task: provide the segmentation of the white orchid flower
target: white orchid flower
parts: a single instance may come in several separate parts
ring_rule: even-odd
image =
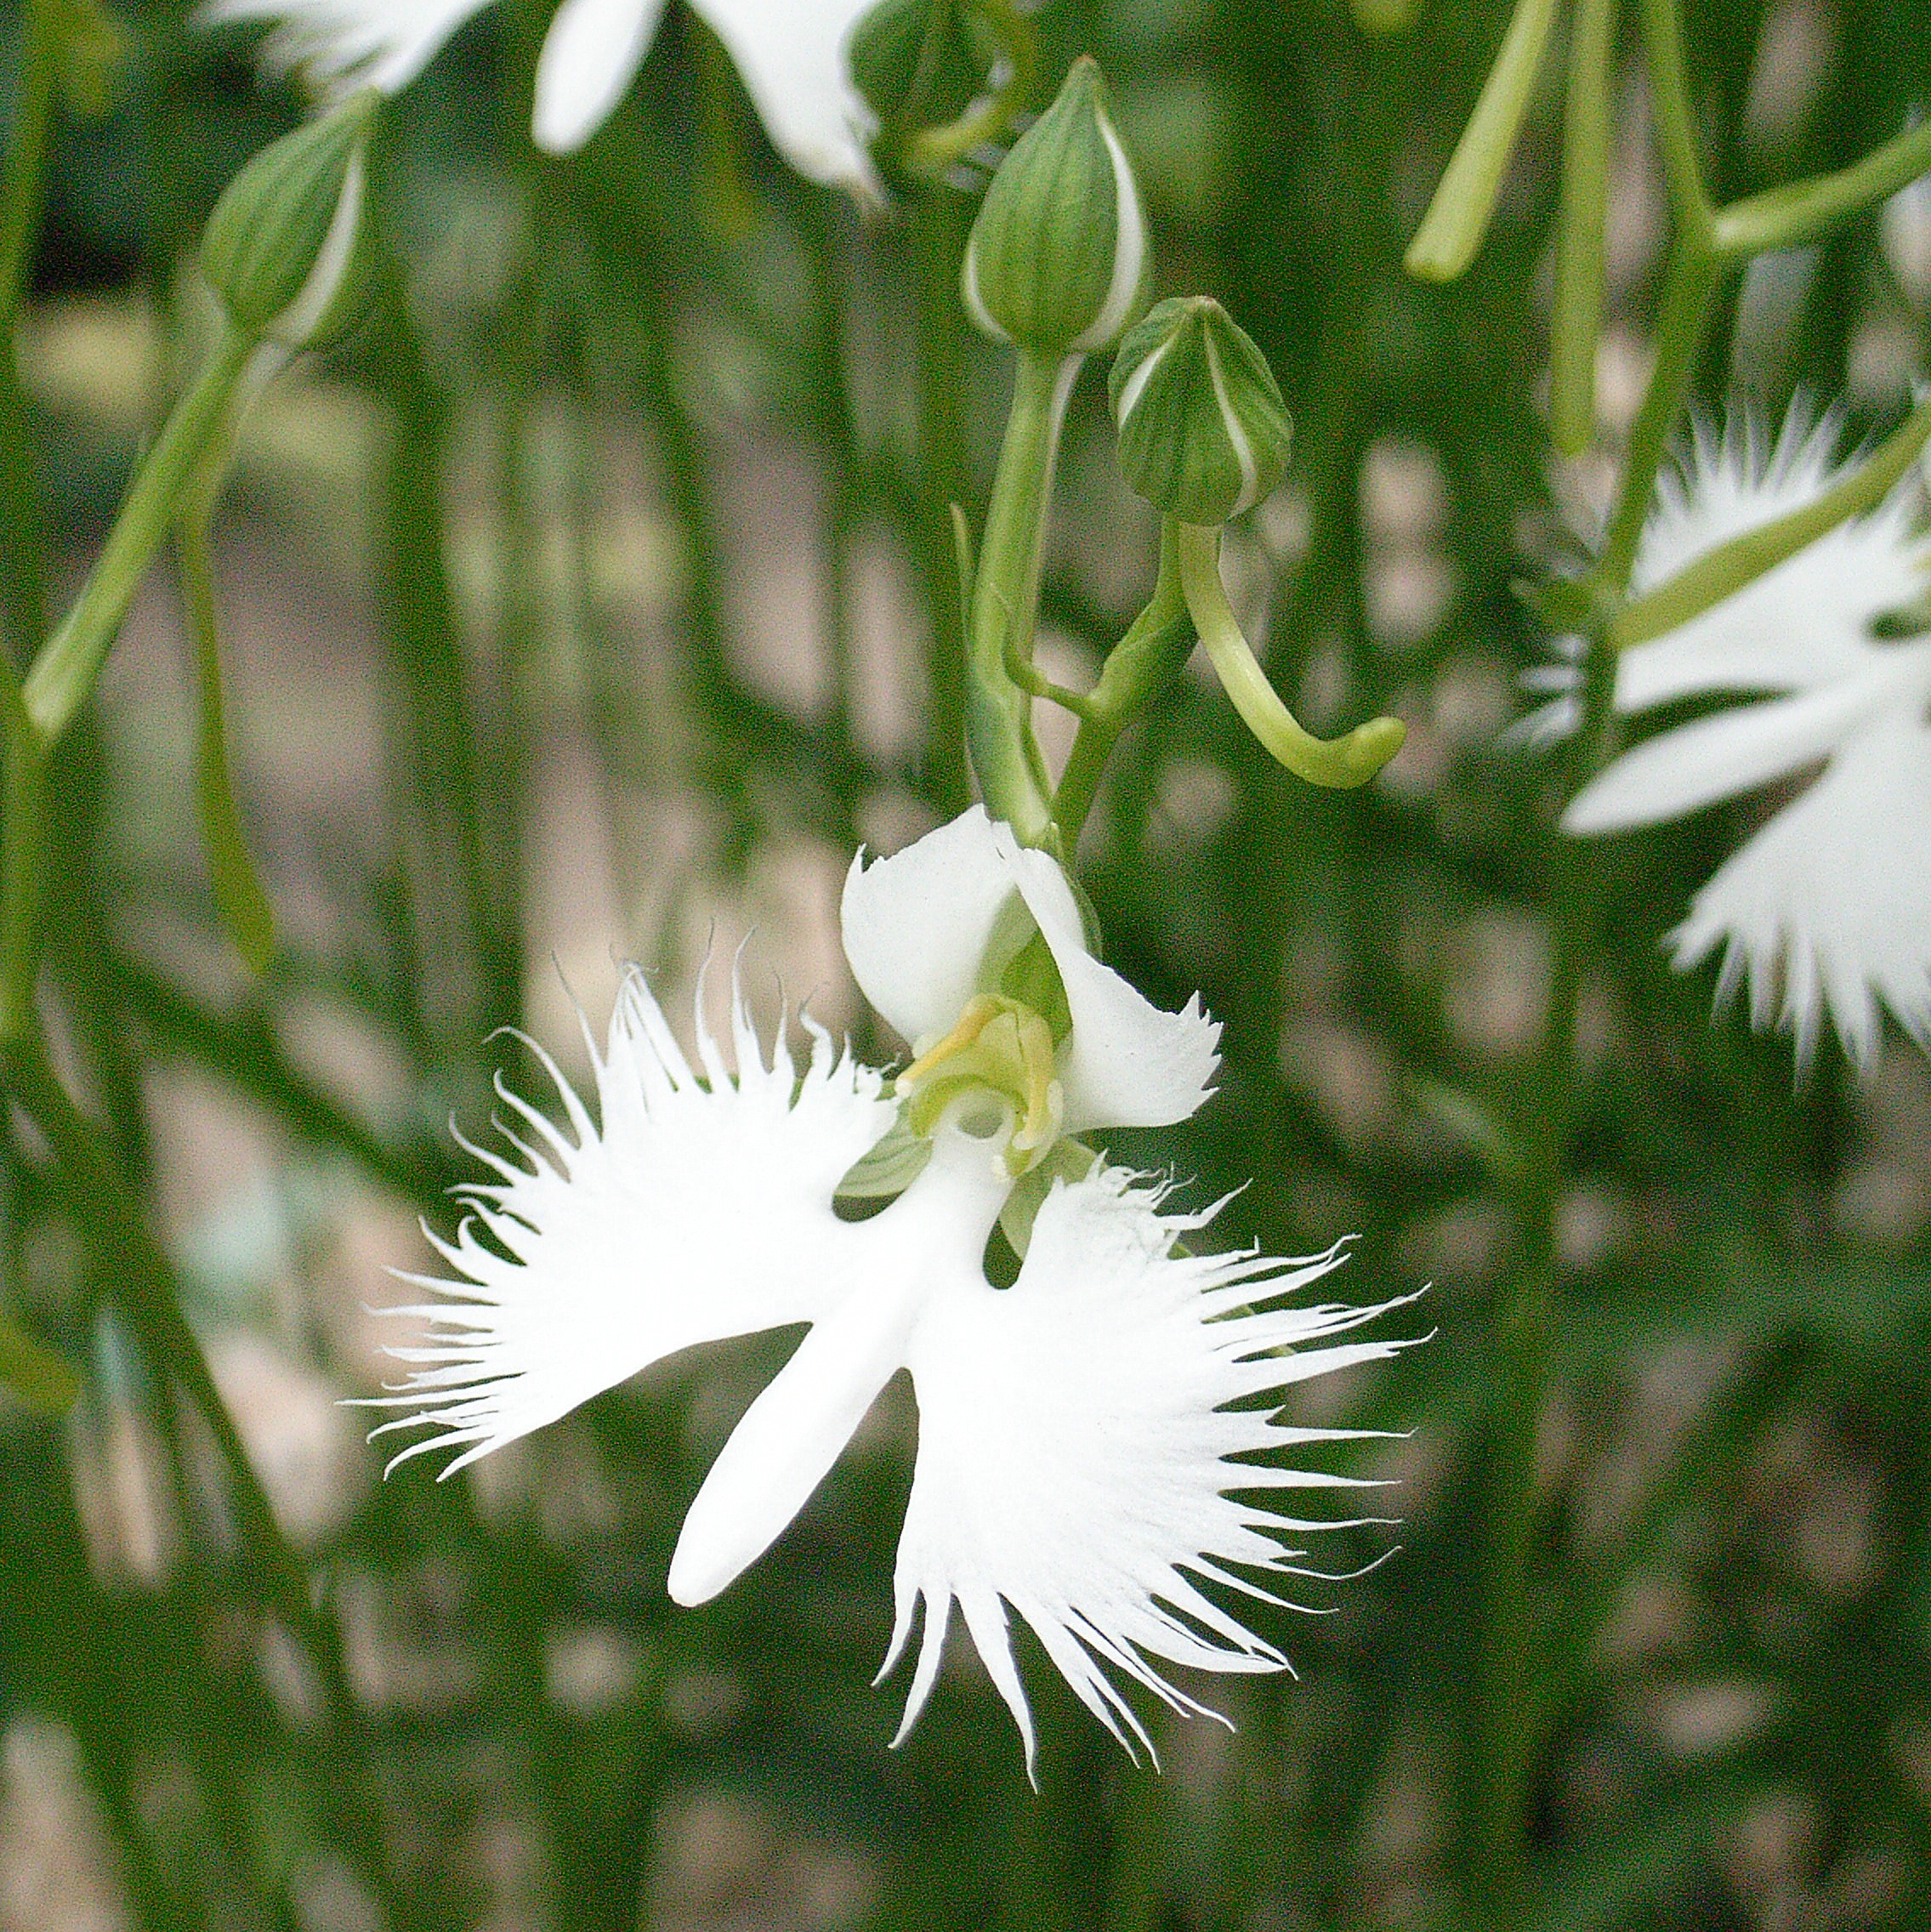
[[[1676,967],[1689,971],[1724,945],[1717,998],[1720,1007],[1747,975],[1752,1024],[1790,1028],[1800,1065],[1809,1061],[1827,1008],[1849,1059],[1867,1070],[1880,1051],[1883,1003],[1920,1045],[1931,1046],[1931,638],[1882,639],[1875,621],[1918,599],[1925,590],[1925,541],[1915,532],[1917,486],[1908,479],[1873,514],[1846,523],[1678,628],[1622,651],[1617,662],[1613,703],[1620,714],[1711,695],[1775,694],[1729,706],[1645,740],[1602,770],[1571,802],[1560,822],[1572,834],[1607,834],[1659,822],[1824,765],[1821,774],[1748,839],[1694,897],[1689,918],[1667,935]],[[1812,425],[1795,409],[1767,457],[1735,423],[1721,439],[1701,425],[1681,474],[1666,475],[1641,538],[1632,580],[1638,595],[1668,580],[1718,545],[1816,500],[1837,481],[1834,419]],[[1531,739],[1560,736],[1575,728],[1576,699],[1565,694],[1514,729]],[[1533,680],[1540,688],[1572,693],[1581,671],[1572,663],[1546,667]]]
[[[872,196],[877,181],[864,145],[875,123],[849,74],[843,45],[867,0],[693,0],[693,8],[728,49],[775,145],[795,169],[814,180]],[[266,48],[267,60],[280,71],[306,67],[330,93],[367,84],[392,94],[406,86],[486,0],[210,0],[198,16],[206,23],[264,20],[279,23]],[[627,92],[655,37],[665,0],[562,0],[543,42],[536,77],[532,136],[537,145],[553,153],[573,153],[593,134]]]
[[[596,1068],[598,1121],[554,1071],[568,1134],[507,1090],[520,1162],[481,1154],[499,1178],[467,1191],[471,1218],[439,1248],[454,1279],[417,1278],[436,1298],[404,1311],[431,1324],[427,1342],[393,1351],[413,1372],[382,1405],[434,1431],[398,1457],[456,1446],[446,1475],[667,1356],[702,1342],[791,1323],[810,1324],[791,1360],[747,1410],[690,1507],[669,1571],[669,1594],[691,1605],[721,1592],[784,1531],[891,1376],[909,1370],[919,1412],[917,1465],[896,1565],[896,1622],[882,1677],[901,1656],[923,1602],[923,1638],[899,1737],[909,1731],[934,1685],[954,1600],[1033,1758],[1032,1722],[1010,1650],[1006,1606],[1025,1617],[1083,1702],[1129,1750],[1151,1742],[1108,1667],[1184,1712],[1202,1709],[1158,1664],[1248,1673],[1286,1668],[1286,1659],[1201,1588],[1202,1582],[1279,1603],[1253,1577],[1296,1575],[1303,1551],[1277,1540],[1321,1527],[1251,1499],[1272,1492],[1353,1486],[1350,1479],[1254,1458],[1354,1432],[1286,1426],[1252,1400],[1405,1344],[1350,1338],[1381,1309],[1281,1304],[1337,1265],[1339,1250],[1303,1260],[1182,1253],[1175,1243],[1213,1217],[1167,1212],[1164,1186],[1102,1163],[1045,1194],[1015,1283],[991,1287],[982,1255],[1016,1175],[1038,1165],[1060,1128],[1177,1122],[1201,1104],[1214,1065],[1218,1027],[1198,1009],[1161,1013],[1090,954],[1065,876],[976,808],[891,859],[853,866],[843,897],[844,940],[860,986],[922,1053],[895,1091],[815,1027],[802,1077],[781,1038],[768,1050],[734,998],[735,1079],[701,1021],[694,1069],[639,975],[625,982]],[[901,1118],[930,1148],[916,1177],[882,1213],[851,1222],[832,1210],[843,1177]],[[1015,967],[1058,990],[1056,1020],[1008,992]]]

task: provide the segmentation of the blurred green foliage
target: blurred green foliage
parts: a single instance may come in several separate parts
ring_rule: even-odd
[[[0,1168],[0,1318],[59,1350],[86,1391],[65,1423],[0,1410],[0,1730],[43,1716],[70,1732],[100,1827],[96,1850],[133,1922],[157,1928],[503,1924],[1108,1928],[1465,1926],[1490,1315],[1515,1258],[1514,1151],[1534,1131],[1529,1070],[1548,993],[1551,775],[1497,751],[1514,677],[1542,654],[1519,583],[1570,555],[1591,462],[1553,469],[1537,387],[1545,358],[1562,89],[1543,73],[1479,256],[1446,288],[1411,281],[1400,257],[1474,101],[1509,10],[1497,0],[1054,0],[1040,14],[1042,99],[1077,52],[1098,56],[1157,227],[1156,292],[1216,297],[1271,361],[1296,422],[1287,488],[1255,518],[1240,558],[1273,673],[1320,730],[1391,710],[1411,743],[1360,794],[1315,794],[1270,765],[1214,686],[1185,679],[1121,745],[1082,852],[1111,960],[1161,1005],[1198,991],[1225,1023],[1220,1090],[1172,1133],[1119,1136],[1116,1151],[1187,1177],[1191,1198],[1232,1195],[1226,1242],[1322,1248],[1355,1230],[1358,1293],[1433,1281],[1431,1344],[1352,1389],[1345,1420],[1409,1433],[1357,1467],[1400,1474],[1402,1548],[1263,1633],[1290,1647],[1300,1675],[1215,1687],[1241,1730],[1162,1732],[1163,1780],[1120,1759],[1036,1655],[1046,1792],[1035,1798],[1002,1710],[971,1669],[949,1670],[920,1728],[895,1755],[896,1696],[866,1688],[889,1628],[891,1555],[907,1479],[906,1417],[845,1461],[777,1549],[718,1602],[673,1613],[662,1593],[674,1528],[723,1426],[785,1337],[741,1344],[708,1382],[619,1388],[529,1444],[510,1475],[437,1486],[417,1463],[298,1536],[302,1571],[281,1575],[210,1389],[183,1365],[224,1336],[270,1335],[288,1360],[344,1392],[364,1374],[304,1295],[350,1215],[375,1202],[448,1223],[452,1109],[473,1132],[528,990],[544,758],[580,732],[603,781],[707,811],[715,859],[741,878],[775,839],[806,833],[848,853],[886,807],[927,823],[957,802],[936,736],[879,747],[848,665],[801,704],[747,666],[733,582],[749,548],[731,504],[747,446],[806,452],[819,596],[849,637],[860,538],[882,526],[916,560],[921,535],[915,210],[871,218],[798,182],[673,9],[629,100],[577,161],[538,162],[521,138],[525,15],[486,9],[385,114],[380,202],[396,266],[377,316],[321,365],[325,389],[355,400],[339,448],[298,429],[306,467],[245,459],[228,514],[366,577],[379,622],[379,834],[258,809],[270,894],[296,865],[325,882],[326,918],[298,922],[258,985],[222,953],[191,847],[151,834],[171,728],[111,695],[60,750],[47,996],[65,1071],[170,1251],[103,1251],[78,1239],[62,1171],[17,1115]],[[1851,1082],[1834,1048],[1793,1088],[1788,1043],[1709,1014],[1710,975],[1679,979],[1656,943],[1752,809],[1746,804],[1604,847],[1534,1552],[1541,1742],[1527,1923],[1555,1929],[1922,1926],[1931,1917],[1931,1082],[1908,1044],[1891,1041],[1879,1088]],[[251,37],[143,5],[103,116],[60,120],[28,333],[78,293],[143,298],[177,344],[194,326],[177,271],[215,195],[302,105],[256,83]],[[1725,198],[1841,164],[1894,134],[1931,93],[1931,32],[1915,0],[1692,0],[1689,55],[1714,191]],[[1701,401],[1843,399],[1848,441],[1897,420],[1926,348],[1924,305],[1863,220],[1724,298]],[[1111,642],[1150,585],[1156,534],[1114,479],[1102,370],[1076,393],[1044,617],[1076,658]],[[121,417],[28,381],[39,514],[51,555],[85,559],[175,378],[165,355]],[[168,1219],[162,1142],[182,1068],[244,1102],[275,1173],[251,1224],[188,1229]],[[622,492],[642,451],[667,622],[639,628],[591,574],[560,624],[536,564],[540,525]],[[1600,446],[1614,449],[1660,264],[1657,174],[1644,145],[1639,89],[1616,114]],[[982,505],[1006,365],[975,338],[957,343],[968,504]],[[314,1044],[316,1014],[394,1073],[372,1102]],[[188,1328],[144,1327],[130,1270],[173,1267]],[[156,1546],[139,1561],[103,1524],[132,1489]],[[492,549],[479,600],[458,536],[479,493]],[[1382,1554],[1388,1533],[1347,1531],[1338,1570]],[[230,707],[247,738],[249,680],[230,667]]]

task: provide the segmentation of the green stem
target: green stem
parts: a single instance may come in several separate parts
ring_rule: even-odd
[[[196,748],[196,790],[216,905],[247,966],[256,975],[264,970],[273,951],[274,917],[251,861],[235,800],[228,761],[219,639],[217,602],[206,513],[198,506],[179,520],[176,543],[184,604],[194,648],[199,704]]]
[[[26,664],[45,635],[45,613],[37,507],[14,349],[14,329],[39,238],[53,120],[53,99],[60,47],[59,0],[31,0],[24,11],[16,81],[15,108],[0,191],[0,544],[5,548],[7,623],[15,663]]]
[[[815,389],[825,459],[830,469],[829,503],[823,520],[822,550],[827,631],[833,676],[832,736],[842,751],[854,740],[857,686],[852,587],[852,557],[860,497],[855,476],[856,435],[846,370],[836,216],[820,196],[807,202],[806,224],[811,247],[815,319],[817,323]]]
[[[1082,709],[1080,726],[1054,799],[1053,815],[1069,858],[1076,852],[1080,834],[1093,803],[1104,767],[1122,731],[1156,698],[1184,663],[1195,639],[1193,623],[1180,583],[1178,525],[1169,520],[1163,526],[1159,574],[1152,597],[1107,657],[1101,676]]]
[[[10,662],[0,666],[0,703],[4,738],[4,817],[0,821],[0,1043],[17,1038],[31,1028],[42,938],[42,906],[44,886],[46,797],[43,743],[27,717]]]
[[[1656,358],[1650,381],[1630,437],[1619,494],[1599,560],[1588,577],[1589,588],[1604,615],[1599,628],[1607,629],[1626,594],[1639,539],[1653,496],[1656,477],[1694,379],[1718,268],[1707,247],[1687,234],[1678,234],[1666,270],[1656,328]]]
[[[1703,177],[1696,126],[1690,103],[1677,0],[1641,0],[1641,14],[1653,116],[1680,238],[1708,250],[1713,236],[1713,213]]]
[[[1573,26],[1565,128],[1565,156],[1551,335],[1551,434],[1558,451],[1572,456],[1587,448],[1594,429],[1594,364],[1603,306],[1611,100],[1616,43],[1616,0],[1580,0]]]
[[[1053,360],[1019,351],[1013,400],[991,495],[969,616],[967,738],[973,769],[991,814],[1010,823],[1023,843],[1036,845],[1050,837],[1053,819],[1048,783],[1030,721],[1031,696],[1007,673],[1007,652],[1021,662],[1031,662],[1048,515],[1060,429],[1082,357]]]
[[[1774,188],[1732,203],[1715,217],[1712,241],[1718,253],[1727,257],[1740,257],[1799,246],[1815,240],[1847,217],[1875,205],[1931,168],[1931,122],[1922,122],[1851,166],[1829,174]]]
[[[0,327],[9,345],[37,242],[43,207],[64,10],[59,0],[30,0],[23,10],[21,47],[15,77],[15,102],[3,178],[0,182]]]
[[[154,554],[173,525],[181,493],[228,428],[230,407],[256,345],[253,339],[230,327],[225,329],[218,349],[173,411],[132,485],[102,552],[75,605],[34,660],[22,693],[27,716],[43,743],[59,738],[90,693],[136,589]]]
[[[1403,259],[1407,271],[1418,278],[1438,281],[1453,281],[1467,269],[1485,236],[1519,129],[1554,16],[1556,0],[1519,0],[1493,65],[1429,207]]]
[[[1328,788],[1351,788],[1370,781],[1401,747],[1406,727],[1393,718],[1377,717],[1332,741],[1318,738],[1301,726],[1283,703],[1247,645],[1227,598],[1218,568],[1220,530],[1179,523],[1176,527],[1178,574],[1194,625],[1238,714],[1276,761],[1307,782]]]
[[[919,185],[912,193],[918,412],[918,550],[932,637],[923,764],[927,792],[934,809],[948,818],[964,810],[971,794],[966,747],[966,670],[964,632],[951,510],[966,497],[965,435],[962,415],[963,384],[963,324],[957,278],[964,245],[966,203],[942,183]]]

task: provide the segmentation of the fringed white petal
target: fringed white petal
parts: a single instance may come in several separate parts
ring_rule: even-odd
[[[844,48],[852,28],[870,7],[871,0],[694,0],[695,9],[711,26],[730,54],[775,147],[797,171],[821,184],[845,188],[872,201],[882,197],[865,145],[877,122],[850,80]]]
[[[272,71],[285,72],[305,67],[321,93],[334,94],[354,86],[372,85],[390,94],[400,90],[417,75],[463,23],[480,10],[486,0],[211,0],[196,16],[204,25],[236,21],[273,21],[280,24],[264,46],[264,59]]]
[[[1869,634],[1877,617],[1912,602],[1924,589],[1925,544],[1913,527],[1920,485],[1908,475],[1874,513],[1844,524],[1684,626],[1622,651],[1616,664],[1614,706],[1624,716],[1701,693],[1803,692],[1874,668],[1885,649]],[[1747,413],[1733,415],[1720,437],[1706,420],[1695,424],[1690,451],[1661,477],[1633,569],[1632,588],[1638,595],[1658,587],[1722,544],[1813,503],[1840,480],[1849,464],[1832,464],[1839,424],[1833,414],[1815,422],[1801,402],[1793,406],[1771,449]],[[1560,697],[1520,719],[1504,733],[1505,741],[1539,747],[1573,734],[1580,707]],[[1563,662],[1533,668],[1519,680],[1527,692],[1572,691],[1580,685],[1579,639],[1562,639],[1554,646]]]
[[[514,1122],[498,1125],[518,1159],[473,1149],[501,1178],[465,1190],[471,1213],[449,1242],[430,1236],[454,1278],[413,1277],[439,1298],[395,1314],[429,1320],[429,1341],[389,1351],[412,1368],[398,1390],[370,1404],[402,1411],[384,1429],[424,1424],[433,1432],[395,1459],[446,1446],[463,1451],[443,1475],[541,1426],[650,1364],[696,1344],[824,1315],[851,1285],[845,1245],[853,1231],[832,1212],[838,1179],[888,1128],[894,1110],[878,1098],[880,1080],[813,1026],[811,1059],[801,1078],[781,1037],[768,1060],[741,1001],[733,999],[737,1078],[699,1020],[700,1072],[686,1061],[640,974],[623,985],[596,1073],[600,1128],[552,1065],[568,1133],[498,1083]]]
[[[1279,1670],[1287,1660],[1199,1587],[1203,1581],[1281,1601],[1240,1571],[1292,1574],[1303,1552],[1279,1540],[1327,1526],[1281,1514],[1250,1498],[1273,1487],[1356,1487],[1349,1478],[1246,1461],[1313,1438],[1310,1432],[1281,1427],[1267,1410],[1228,1406],[1352,1362],[1389,1358],[1404,1342],[1343,1339],[1384,1310],[1278,1304],[1337,1265],[1339,1250],[1303,1262],[1175,1253],[1174,1238],[1207,1218],[1162,1213],[1160,1190],[1118,1169],[1100,1169],[1078,1184],[1057,1186],[1042,1207],[1021,1275],[1009,1291],[950,1271],[929,1296],[906,1350],[919,1412],[917,1466],[895,1574],[895,1625],[882,1676],[903,1656],[921,1602],[925,1627],[900,1737],[916,1722],[934,1679],[953,1598],[1033,1759],[1032,1720],[1010,1650],[1006,1605],[1025,1617],[1081,1700],[1130,1752],[1152,1745],[1120,1685],[1135,1682],[1178,1711],[1204,1708],[1162,1674],[1160,1662],[1231,1673]]]
[[[1931,734],[1921,715],[1908,713],[1879,718],[1848,742],[1816,782],[1741,848],[1695,897],[1690,916],[1670,936],[1677,967],[1688,970],[1724,944],[1718,1003],[1747,975],[1752,1021],[1760,1028],[1776,1020],[1794,1033],[1798,1062],[1809,1061],[1827,1008],[1849,1058],[1861,1070],[1876,1061],[1881,1040],[1880,1001],[1920,1044],[1931,1051]]]
[[[598,130],[628,89],[651,42],[662,16],[664,0],[564,0],[554,16],[541,50],[535,78],[532,137],[537,145],[553,154],[576,151]]]
[[[1561,820],[1563,830],[1579,836],[1617,832],[1668,820],[1793,773],[1827,755],[1870,719],[1896,706],[1915,665],[1908,652],[1892,650],[1873,671],[1785,697],[1735,706],[1644,741],[1606,767],[1570,802]]]
[[[1917,485],[1908,476],[1876,512],[1845,523],[1675,631],[1624,651],[1617,666],[1616,707],[1626,714],[1702,692],[1803,690],[1857,673],[1883,650],[1868,634],[1875,618],[1913,599],[1922,588],[1922,543],[1911,531]],[[1733,418],[1721,440],[1702,424],[1679,471],[1664,474],[1638,550],[1632,582],[1639,595],[1664,582],[1721,544],[1809,504],[1839,481],[1845,467],[1832,464],[1838,424],[1832,416],[1812,426],[1800,406],[1793,408],[1773,450],[1764,455],[1748,418]]]

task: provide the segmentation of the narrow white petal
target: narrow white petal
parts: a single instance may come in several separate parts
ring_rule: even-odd
[[[1065,875],[1048,854],[1019,847],[1008,827],[996,824],[991,829],[1025,902],[1047,941],[1065,989],[1073,1027],[1061,1066],[1068,1134],[1104,1126],[1165,1126],[1190,1117],[1206,1100],[1217,1062],[1220,1026],[1203,1012],[1196,994],[1178,1014],[1161,1010],[1088,950],[1079,910]]]
[[[1403,1343],[1325,1344],[1377,1310],[1279,1306],[1286,1282],[1326,1272],[1338,1254],[1313,1264],[1259,1263],[1252,1256],[1186,1257],[1172,1252],[1174,1236],[1198,1218],[1161,1213],[1157,1190],[1105,1168],[1048,1196],[1017,1284],[1002,1293],[977,1276],[951,1273],[929,1294],[906,1351],[920,1412],[918,1452],[895,1578],[902,1626],[919,1600],[942,1642],[946,1605],[954,1596],[1023,1734],[1031,1736],[1025,1702],[1006,1643],[1001,1599],[1027,1619],[1082,1701],[1131,1749],[1147,1740],[1109,1672],[1124,1674],[1183,1711],[1201,1708],[1165,1679],[1155,1661],[1239,1673],[1285,1668],[1281,1654],[1200,1592],[1192,1578],[1224,1582],[1230,1565],[1281,1574],[1295,1554],[1276,1539],[1298,1524],[1252,1501],[1284,1475],[1248,1461],[1305,1436],[1275,1425],[1268,1412],[1226,1407],[1255,1387],[1248,1369],[1271,1353],[1272,1387],[1355,1360],[1391,1356]],[[1220,1289],[1240,1280],[1241,1311],[1211,1319]],[[923,1654],[914,1695],[921,1702],[934,1667]]]
[[[851,29],[869,8],[872,0],[694,0],[695,9],[708,22],[730,54],[774,144],[794,168],[811,179],[878,199],[878,184],[865,147],[876,121],[850,80],[844,49]]]
[[[976,805],[900,852],[865,866],[862,853],[855,857],[843,895],[841,918],[844,947],[855,975],[867,1000],[908,1043],[951,1028],[972,994],[1000,912],[1017,888],[985,808]]]
[[[684,1520],[668,1571],[667,1593],[679,1604],[692,1608],[717,1596],[777,1539],[816,1488],[899,1364],[922,1291],[917,1281],[868,1280],[868,1270],[854,1279],[854,1292],[815,1324],[786,1367],[752,1402],[708,1473]]]
[[[263,48],[264,65],[277,73],[306,66],[329,93],[368,83],[393,94],[415,77],[460,26],[480,9],[485,0],[213,0],[195,15],[200,24],[258,20],[281,23]]]
[[[436,1294],[427,1343],[390,1352],[412,1369],[397,1391],[371,1404],[401,1412],[384,1429],[426,1423],[434,1432],[403,1454],[454,1446],[467,1451],[444,1473],[548,1423],[650,1364],[697,1343],[818,1317],[834,1307],[846,1287],[849,1228],[832,1213],[832,1193],[842,1173],[885,1132],[893,1110],[878,1098],[879,1077],[836,1051],[821,1028],[802,1082],[781,1042],[766,1065],[747,1020],[740,1016],[740,1077],[702,1085],[678,1048],[642,977],[633,974],[621,992],[596,1076],[601,1128],[559,1076],[557,1088],[571,1127],[567,1135],[498,1083],[516,1125],[497,1124],[523,1163],[490,1159],[500,1179],[467,1190],[470,1213],[451,1241],[429,1236],[454,1278],[415,1278]]]
[[[1667,820],[1798,770],[1831,752],[1866,720],[1897,703],[1901,673],[1911,671],[1906,653],[1894,649],[1860,675],[1786,697],[1732,707],[1651,738],[1617,759],[1572,800],[1562,819],[1563,829],[1576,835],[1616,832]]]
[[[573,153],[595,133],[627,91],[653,38],[662,12],[663,0],[563,0],[553,20],[541,50],[536,75],[532,136],[537,145],[552,153]]]
[[[1759,1026],[1775,1018],[1795,1033],[1799,1061],[1808,1060],[1826,1008],[1852,1062],[1865,1069],[1876,1060],[1881,1038],[1880,1001],[1920,1043],[1931,1050],[1931,733],[1920,715],[1882,717],[1849,741],[1817,781],[1735,853],[1694,900],[1689,918],[1670,936],[1678,968],[1693,968],[1722,943],[1726,949],[1718,997],[1748,974],[1752,1017]]]
[[[935,1139],[933,1157],[910,1188],[877,1217],[843,1229],[849,1293],[817,1316],[795,1355],[742,1416],[688,1511],[669,1570],[668,1594],[686,1606],[703,1603],[727,1587],[781,1535],[826,1475],[888,1379],[904,1363],[906,1341],[924,1302],[951,1277],[981,1278],[981,1255],[1008,1185],[981,1144],[946,1130]]]

